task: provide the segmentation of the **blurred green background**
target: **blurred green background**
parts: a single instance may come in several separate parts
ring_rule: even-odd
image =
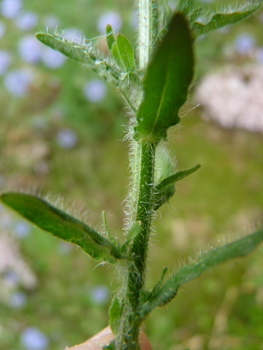
[[[128,165],[128,144],[123,140],[127,123],[123,101],[116,91],[79,64],[52,53],[41,46],[34,38],[34,33],[47,27],[67,29],[66,34],[78,40],[83,33],[104,49],[102,26],[109,20],[134,43],[136,39],[136,19],[133,1],[54,0],[37,1],[1,0],[0,5],[0,150],[0,190],[23,189],[58,198],[63,196],[66,209],[74,203],[75,210],[85,213],[87,220],[98,229],[103,229],[101,211],[106,210],[110,230],[121,238],[122,232],[124,199],[129,182]],[[165,265],[171,273],[200,250],[237,237],[253,230],[263,217],[262,154],[263,141],[262,132],[251,132],[235,128],[224,129],[214,122],[201,119],[202,108],[190,108],[186,117],[182,119],[181,127],[171,130],[168,146],[176,157],[178,170],[200,163],[202,167],[197,173],[179,183],[174,197],[157,215],[149,253],[147,284],[151,289]],[[107,325],[109,301],[121,284],[119,273],[107,265],[98,265],[77,248],[62,242],[31,226],[0,205],[0,286],[0,350],[57,350],[82,342]],[[156,309],[146,322],[145,329],[155,350],[181,350],[188,347],[192,350],[263,350],[263,261],[262,247],[245,258],[233,261],[212,270],[182,287],[174,301],[165,308]],[[262,10],[248,20],[222,31],[213,32],[196,43],[196,79],[191,92],[191,97],[204,75],[228,64],[239,66],[252,62],[260,67],[263,63],[262,38],[263,14]],[[214,7],[221,3],[205,1],[203,5]],[[256,57],[250,54],[249,49],[259,52]],[[9,253],[5,243],[15,249]],[[31,281],[26,277],[30,271]]]

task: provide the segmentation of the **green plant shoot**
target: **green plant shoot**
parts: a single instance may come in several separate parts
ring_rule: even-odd
[[[47,201],[31,194],[11,192],[1,194],[1,201],[38,227],[59,238],[79,246],[94,259],[120,265],[125,277],[119,293],[114,296],[109,313],[109,322],[115,337],[111,344],[103,348],[118,350],[139,350],[139,329],[146,318],[155,307],[165,305],[175,298],[180,285],[198,276],[205,270],[234,258],[245,255],[255,248],[263,239],[263,228],[251,234],[226,245],[212,249],[183,267],[166,279],[167,268],[164,269],[160,279],[152,290],[147,290],[145,286],[147,259],[153,216],[175,193],[175,183],[198,170],[200,166],[191,164],[189,169],[175,172],[172,158],[164,145],[170,128],[180,123],[179,111],[185,102],[193,79],[194,69],[194,40],[197,36],[239,21],[253,14],[260,6],[263,1],[248,1],[231,9],[227,7],[215,12],[196,6],[195,0],[179,0],[173,12],[164,0],[161,4],[156,0],[138,0],[139,19],[137,47],[133,47],[128,39],[122,34],[115,34],[109,24],[106,28],[106,38],[108,49],[107,57],[92,46],[92,41],[87,40],[81,45],[65,39],[60,31],[36,33],[36,38],[44,44],[89,68],[118,89],[130,111],[130,118],[128,134],[131,149],[130,166],[132,170],[132,182],[128,197],[128,211],[123,240],[118,242],[110,236],[106,237],[87,224],[54,207]]]

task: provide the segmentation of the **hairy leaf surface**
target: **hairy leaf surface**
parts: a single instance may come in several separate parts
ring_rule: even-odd
[[[193,63],[194,65],[192,46],[192,39],[185,19],[182,14],[176,13],[169,24],[168,31],[155,53],[151,62],[149,63],[143,83],[144,97],[137,114],[137,125],[135,128],[135,139],[158,143],[162,138],[166,139],[166,132],[168,128],[180,122],[178,114],[179,108],[183,105],[187,97],[188,88],[191,82],[193,75]]]
[[[108,82],[112,83],[116,86],[127,86],[125,81],[126,75],[124,74],[115,67],[112,66],[109,61],[104,58],[92,45],[92,41],[87,41],[87,44],[77,44],[68,40],[64,39],[61,35],[53,33],[37,33],[36,38],[44,44],[61,53],[73,60],[82,63],[102,77]]]
[[[212,30],[218,29],[223,27],[227,25],[233,24],[242,20],[252,15],[255,11],[259,9],[263,1],[262,0],[258,1],[250,1],[245,3],[245,4],[232,9],[229,7],[227,7],[221,11],[216,12],[212,12],[202,18],[198,19],[198,18],[194,19],[193,15],[191,20],[195,19],[191,24],[191,28],[199,35],[205,34]],[[191,19],[191,14],[190,17]]]
[[[37,226],[57,237],[80,246],[83,250],[96,260],[104,260],[112,263],[116,262],[116,259],[125,257],[121,253],[117,246],[101,235],[88,225],[59,209],[53,206],[48,202],[38,197],[29,194],[19,193],[13,193],[11,192],[2,194],[0,198],[2,202],[10,207]]]
[[[216,248],[208,252],[203,254],[195,261],[186,265],[179,270],[169,279],[164,283],[162,287],[145,302],[143,304],[140,309],[140,313],[141,317],[146,317],[149,312],[155,307],[164,305],[172,299],[180,285],[198,276],[207,269],[222,263],[232,258],[243,256],[250,252],[253,249],[263,240],[263,228],[253,233],[221,247]]]

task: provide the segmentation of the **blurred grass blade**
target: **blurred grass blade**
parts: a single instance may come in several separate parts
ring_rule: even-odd
[[[221,247],[215,248],[210,251],[199,256],[198,260],[186,265],[179,270],[166,282],[158,289],[156,293],[152,294],[148,300],[142,304],[139,312],[141,317],[144,318],[157,306],[161,306],[171,301],[180,285],[198,276],[207,269],[222,263],[230,259],[246,255],[248,253],[258,245],[263,239],[263,228],[249,235]]]
[[[242,5],[232,8],[226,5],[225,8],[221,11],[209,13],[203,16],[203,19],[196,19],[192,22],[191,27],[198,35],[202,35],[207,33],[210,31],[221,28],[227,25],[233,24],[246,18],[253,14],[257,10],[259,9],[263,2],[262,0],[258,1],[249,1]]]
[[[127,72],[133,72],[135,69],[134,54],[132,46],[129,41],[124,35],[120,34],[118,34],[116,40],[119,53],[120,57],[125,68]]]
[[[5,193],[0,196],[1,201],[16,211],[25,218],[32,222],[33,224],[57,237],[80,246],[83,250],[96,260],[104,260],[115,264],[117,258],[118,259],[124,257],[117,246],[101,235],[88,225],[57,208],[41,198],[29,194],[19,193],[11,193]]]
[[[118,332],[121,320],[121,307],[117,297],[115,297],[112,302],[111,307],[110,305],[109,315],[110,327],[113,333],[113,334],[117,334]]]
[[[166,139],[166,132],[168,128],[180,122],[178,114],[178,110],[185,103],[187,96],[188,88],[191,82],[193,74],[193,63],[194,65],[192,46],[192,39],[185,19],[182,14],[177,13],[173,17],[168,27],[168,31],[155,53],[151,62],[149,63],[143,83],[144,94],[144,98],[138,110],[137,117],[137,125],[135,128],[135,137],[138,141],[141,140],[158,143],[162,138]]]
[[[114,84],[115,86],[119,86],[128,85],[124,81],[126,77],[124,74],[110,64],[110,61],[103,57],[99,52],[93,45],[92,40],[87,40],[87,44],[77,44],[68,40],[64,39],[62,35],[54,33],[37,33],[36,38],[44,44],[61,53],[73,60],[81,63],[85,65],[102,77],[108,82]]]
[[[198,170],[201,166],[202,165],[197,165],[192,168],[185,170],[180,171],[168,177],[161,181],[155,186],[155,191],[154,189],[155,194],[154,205],[154,210],[156,210],[168,201],[173,195],[175,191],[175,188],[174,183],[188,176]]]
[[[112,46],[115,42],[115,40],[113,30],[110,24],[109,23],[106,27],[106,39],[109,52],[111,52],[112,48]]]

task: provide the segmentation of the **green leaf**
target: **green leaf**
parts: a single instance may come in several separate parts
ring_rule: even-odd
[[[174,296],[180,285],[198,276],[207,269],[222,263],[232,258],[240,257],[246,255],[260,243],[263,239],[263,230],[262,228],[251,234],[221,247],[215,248],[212,250],[199,256],[198,260],[186,265],[179,270],[159,288],[155,294],[150,297],[147,301],[143,303],[139,311],[140,317],[145,318],[154,307],[163,305],[170,301]]]
[[[186,177],[200,169],[201,165],[199,164],[189,169],[180,171],[168,177],[163,180],[158,184],[155,187],[157,191],[160,191],[164,189],[171,184],[172,184]]]
[[[190,31],[187,26],[187,22],[181,14],[175,14],[172,19],[167,33],[156,51],[151,62],[149,63],[143,83],[144,94],[144,98],[138,110],[137,117],[137,125],[135,128],[135,138],[139,141],[159,142],[162,138],[166,139],[166,132],[168,128],[180,122],[178,111],[186,100],[188,88],[191,82],[193,75],[193,63],[194,65],[192,46],[192,41]]]
[[[113,42],[112,49],[112,56],[114,60],[120,69],[123,69],[124,67],[123,63],[120,57],[120,55],[116,41],[114,44]]]
[[[135,69],[134,54],[132,46],[129,41],[124,35],[118,34],[116,40],[120,58],[127,72],[133,72]]]
[[[36,38],[44,44],[61,53],[73,60],[77,62],[81,63],[85,65],[102,77],[108,82],[120,87],[127,86],[126,75],[121,72],[115,67],[113,67],[109,61],[101,55],[97,49],[93,44],[92,40],[87,40],[87,44],[77,44],[63,38],[62,34],[54,33],[37,33]]]
[[[11,193],[5,193],[0,196],[1,201],[16,211],[25,218],[40,228],[48,232],[57,237],[80,246],[83,250],[96,260],[104,260],[115,264],[116,259],[124,258],[118,247],[95,231],[95,230],[86,224],[55,207],[46,201],[38,197],[29,194],[19,193]]]
[[[109,315],[110,323],[110,327],[114,335],[115,333],[115,336],[118,332],[120,326],[121,316],[121,307],[117,297],[115,297],[112,302],[111,307],[110,305]]]
[[[115,42],[115,40],[113,30],[110,24],[109,23],[106,27],[106,39],[109,52],[111,52],[112,48],[112,46]]]
[[[155,186],[155,191],[154,189],[155,194],[154,205],[154,210],[156,210],[161,206],[167,202],[173,195],[175,191],[175,188],[174,183],[188,176],[198,170],[201,166],[202,165],[197,165],[192,168],[185,170],[180,171],[174,174],[167,177],[161,181]]]
[[[200,19],[197,18],[191,25],[192,29],[198,34],[196,35],[202,35],[208,33],[209,31],[221,28],[227,25],[233,24],[246,18],[253,14],[257,10],[259,9],[262,4],[262,0],[258,1],[249,1],[242,5],[232,8],[230,6],[226,6],[222,11],[214,12],[209,13]]]

